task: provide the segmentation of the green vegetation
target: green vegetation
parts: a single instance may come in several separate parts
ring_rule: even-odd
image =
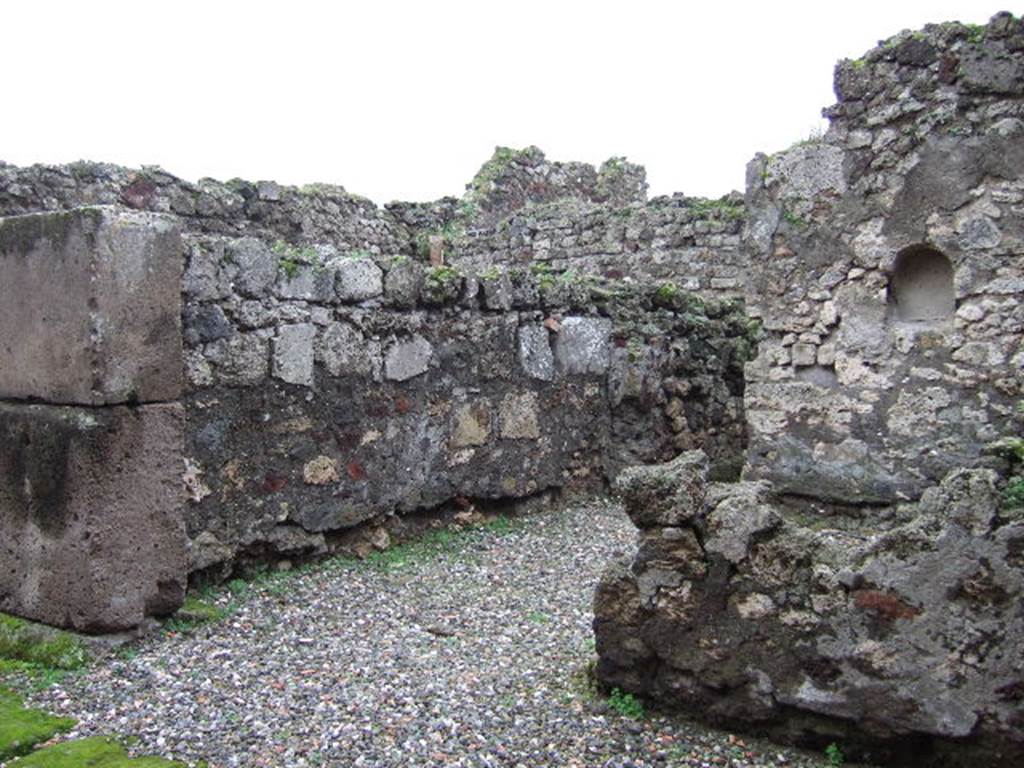
[[[666,281],[659,286],[655,294],[656,299],[661,303],[666,304],[672,304],[679,294],[679,289],[675,282],[670,281]]]
[[[17,761],[14,765],[18,768],[173,768],[177,767],[184,768],[184,763],[174,762],[151,756],[147,757],[131,758],[120,743],[110,738],[98,736],[52,745],[37,751]]]
[[[825,754],[827,765],[831,768],[841,768],[845,762],[845,757],[839,746],[833,742],[828,745],[825,750]]]
[[[1001,506],[1004,511],[1024,510],[1024,437],[1015,436],[1003,438],[991,444],[988,448],[993,452],[1007,459],[1010,464],[1010,476],[1002,492]],[[1020,402],[1017,407],[1018,418],[1024,418],[1024,402]]]
[[[17,695],[0,687],[0,762],[29,752],[35,744],[46,741],[59,733],[70,729],[76,723],[72,719],[55,717],[38,710],[26,709]],[[47,763],[35,763],[40,766]],[[18,763],[23,766],[29,763]]]
[[[808,226],[808,222],[795,213],[789,210],[784,210],[782,214],[782,219],[791,226],[798,229],[803,229]]]
[[[298,248],[289,244],[282,240],[277,240],[270,249],[279,256],[278,266],[290,281],[297,276],[300,264],[309,264],[320,270],[322,266],[319,252],[313,247]]]
[[[629,693],[623,693],[621,688],[613,688],[608,698],[608,704],[610,708],[622,717],[638,720],[644,718],[644,708],[642,703],[633,695]]]
[[[968,41],[975,44],[983,41],[986,35],[986,28],[984,25],[972,24],[966,24],[965,26],[967,33],[966,37]]]
[[[219,621],[231,615],[236,607],[232,605],[222,607],[202,599],[189,595],[178,612],[164,623],[164,628],[171,632],[186,634],[205,624]]]
[[[465,225],[455,220],[445,223],[441,228],[425,232],[420,232],[416,237],[416,250],[421,259],[426,260],[430,257],[430,240],[432,236],[440,236],[443,241],[443,246],[446,251],[454,249],[465,236]]]
[[[495,151],[490,159],[481,167],[472,180],[463,199],[464,204],[473,206],[477,208],[481,199],[489,193],[496,181],[511,163],[530,152],[531,148],[520,150],[504,147],[496,147]]]
[[[72,634],[35,625],[21,619],[0,613],[0,662],[14,662],[0,666],[0,672],[6,667],[14,669],[62,670],[66,671],[80,669],[88,663],[89,655],[83,643]]]
[[[727,221],[734,221],[741,220],[744,215],[744,208],[725,199],[713,200],[698,198],[690,201],[690,208],[699,218],[716,218]]]
[[[430,561],[439,557],[458,554],[463,551],[468,544],[487,534],[502,536],[515,531],[519,523],[503,516],[499,516],[490,521],[461,530],[442,529],[431,531],[416,539],[384,550],[371,553],[362,563],[367,567],[389,571]]]
[[[459,280],[462,276],[461,272],[454,267],[447,265],[432,267],[426,270],[426,280],[431,283],[441,285]]]
[[[527,616],[528,621],[535,624],[546,624],[551,620],[548,615],[540,611],[531,611]]]

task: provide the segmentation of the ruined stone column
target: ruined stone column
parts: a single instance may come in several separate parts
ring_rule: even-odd
[[[98,207],[0,219],[0,610],[89,633],[135,628],[148,616],[170,613],[181,604],[187,582],[181,479],[183,436],[181,306],[181,242],[171,218]]]

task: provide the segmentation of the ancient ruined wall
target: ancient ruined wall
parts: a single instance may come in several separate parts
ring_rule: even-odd
[[[515,499],[562,487],[600,484],[624,464],[665,459],[683,447],[706,444],[727,475],[742,455],[742,367],[752,352],[752,333],[738,305],[701,301],[683,293],[615,283],[546,282],[531,272],[494,268],[471,280],[450,267],[431,268],[403,255],[374,257],[364,252],[340,252],[329,246],[301,249],[254,238],[190,237],[183,293],[188,425],[187,449],[193,570],[207,569],[240,557],[326,552],[334,534],[359,523],[440,505],[457,497],[479,500]]]
[[[1024,731],[1020,703],[1024,672],[1021,605],[1024,520],[1005,496],[1006,464],[987,447],[1000,436],[1019,434],[1022,369],[1024,254],[1024,22],[1002,13],[983,28],[947,23],[896,36],[858,60],[839,63],[830,132],[773,157],[760,156],[749,166],[745,242],[750,254],[748,311],[763,322],[766,335],[745,374],[750,441],[742,483],[708,484],[703,456],[690,452],[663,466],[630,468],[620,475],[617,487],[640,534],[636,555],[607,569],[594,599],[599,676],[606,685],[644,693],[704,719],[821,748],[835,741],[850,755],[896,765],[1018,766],[1024,761]]]
[[[461,498],[484,500],[516,499],[567,486],[598,486],[627,464],[662,460],[698,444],[708,449],[720,477],[737,476],[745,444],[742,366],[753,352],[758,329],[745,321],[740,303],[715,299],[736,296],[742,202],[663,198],[647,203],[643,168],[616,159],[600,167],[548,161],[538,149],[498,150],[458,200],[377,207],[336,187],[287,188],[268,182],[185,182],[156,169],[130,170],[96,163],[22,168],[0,165],[0,214],[102,203],[173,214],[185,233],[182,288],[190,570],[224,574],[237,559],[317,554],[331,548],[339,530]]]
[[[1020,265],[1024,247],[1024,40],[1019,21],[1000,16],[984,29],[949,23],[894,37],[859,60],[841,62],[836,71],[837,105],[827,111],[832,123],[827,135],[771,157],[759,156],[748,168],[749,311],[763,321],[767,336],[748,372],[747,409],[752,434],[747,477],[772,479],[779,490],[831,500],[881,504],[917,497],[954,467],[978,465],[983,447],[1012,426],[1011,412],[1021,393],[1024,268]]]

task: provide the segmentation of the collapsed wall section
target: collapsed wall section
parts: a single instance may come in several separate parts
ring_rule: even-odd
[[[0,219],[0,327],[4,361],[0,380],[0,610],[92,633],[133,628],[148,616],[168,614],[180,606],[185,586],[185,534],[180,474],[185,412],[177,401],[182,389],[180,306],[181,247],[177,228],[167,218],[91,207],[68,212]]]

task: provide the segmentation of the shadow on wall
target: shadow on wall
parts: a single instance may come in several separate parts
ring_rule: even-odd
[[[889,316],[894,319],[907,322],[935,321],[951,317],[956,309],[952,265],[946,256],[934,248],[924,245],[915,245],[903,250],[896,258],[888,290]]]

